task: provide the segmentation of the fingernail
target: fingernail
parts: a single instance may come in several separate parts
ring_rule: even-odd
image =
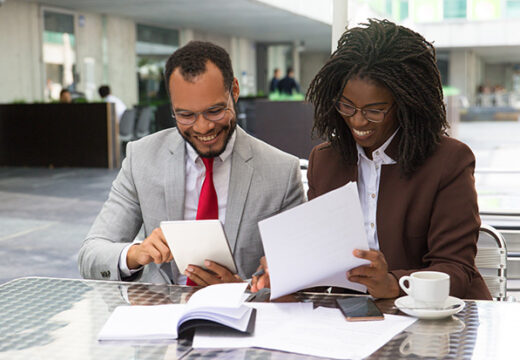
[[[191,267],[189,267],[188,266],[187,271],[191,273],[191,271],[192,273],[194,269]]]
[[[204,261],[205,266],[210,266],[211,264],[211,262],[207,260]]]

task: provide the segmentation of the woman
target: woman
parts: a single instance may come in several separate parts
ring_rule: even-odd
[[[377,298],[389,298],[404,295],[398,284],[399,278],[419,270],[441,271],[449,274],[451,279],[450,295],[461,298],[491,299],[490,294],[474,263],[480,221],[473,175],[475,159],[470,149],[464,144],[445,135],[447,124],[440,77],[435,58],[435,49],[420,34],[385,20],[371,20],[365,26],[348,29],[338,42],[338,48],[313,80],[306,96],[315,108],[314,131],[329,142],[314,147],[310,155],[308,172],[309,200],[335,189],[351,181],[357,182],[370,247],[369,251],[354,250],[354,255],[370,261],[369,265],[357,267],[346,273],[348,280],[366,285],[369,293]],[[269,280],[267,276],[253,282],[253,289],[260,288]]]
[[[363,210],[370,251],[355,250],[355,256],[369,260],[371,264],[353,269],[346,274],[349,280],[366,285],[370,294],[381,299],[403,295],[398,284],[399,278],[419,270],[441,271],[449,274],[451,279],[450,295],[462,298],[491,299],[490,294],[474,263],[480,221],[473,175],[475,163],[474,155],[466,145],[445,135],[447,124],[440,77],[433,46],[419,34],[385,20],[381,21],[370,20],[368,25],[351,29],[345,32],[339,41],[338,48],[310,85],[307,99],[315,105],[315,132],[329,141],[314,148],[310,154],[308,174],[309,187],[308,198],[311,199],[353,181],[357,181],[361,205]]]

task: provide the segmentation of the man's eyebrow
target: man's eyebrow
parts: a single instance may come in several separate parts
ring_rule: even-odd
[[[208,107],[201,111],[207,111],[205,110],[211,109],[215,107],[226,107],[227,103],[228,102],[221,101],[223,102],[216,103]],[[186,109],[178,108],[174,108],[175,112],[186,112],[195,113],[195,111]]]
[[[363,108],[365,107],[381,105],[386,105],[390,103],[388,102],[378,102],[374,103],[366,104]],[[341,98],[351,103],[352,104],[354,104],[351,100],[346,97],[342,95]]]

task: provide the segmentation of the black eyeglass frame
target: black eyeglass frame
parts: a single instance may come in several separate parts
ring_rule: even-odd
[[[361,111],[362,116],[368,121],[371,122],[376,123],[380,123],[384,121],[386,117],[386,116],[392,109],[396,103],[395,100],[389,108],[385,110],[373,109],[360,108],[355,106],[352,104],[346,103],[339,100],[337,100],[334,107],[335,107],[336,111],[341,115],[349,118],[355,116],[358,110]],[[379,120],[377,120],[369,119],[366,114],[367,111],[370,111],[383,114],[383,119]],[[340,110],[338,104],[341,104],[350,107],[354,109],[354,112],[350,115],[345,113]]]
[[[207,113],[213,109],[221,108],[218,106],[213,106],[202,111],[198,112],[191,112],[190,117],[192,117],[192,121],[188,122],[184,121],[180,121],[176,115],[175,111],[172,106],[172,112],[171,117],[178,123],[185,125],[193,125],[197,120],[200,114],[208,121],[216,122],[220,121],[226,117],[226,111],[234,110],[235,104],[234,98],[232,93],[233,85],[229,88],[229,94],[227,95],[231,97],[233,108],[229,107],[222,107],[222,116],[218,119],[211,119],[207,117]]]

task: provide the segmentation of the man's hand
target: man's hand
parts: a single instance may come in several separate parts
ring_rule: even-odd
[[[359,258],[369,260],[370,264],[357,267],[347,272],[347,277],[349,281],[356,282],[365,285],[372,296],[378,298],[393,298],[399,296],[399,286],[396,278],[388,272],[388,266],[385,258],[382,252],[374,250],[354,250],[353,255]]]
[[[256,276],[253,274],[251,285],[251,290],[252,292],[256,292],[261,289],[264,288],[269,288],[270,286],[270,282],[269,271],[266,260],[265,256],[263,256],[260,260],[260,265],[257,269],[256,273],[262,273],[263,271],[263,274]]]
[[[127,255],[127,265],[129,269],[136,269],[144,265],[146,265],[152,262],[159,264],[170,261],[174,258],[171,253],[162,231],[160,228],[156,228],[142,243],[133,245],[129,249]]]
[[[191,280],[201,286],[204,286],[221,283],[244,282],[238,275],[231,272],[225,267],[218,264],[212,261],[206,260],[204,264],[209,271],[207,271],[197,266],[193,265],[189,265],[185,271],[184,275],[188,276]]]

